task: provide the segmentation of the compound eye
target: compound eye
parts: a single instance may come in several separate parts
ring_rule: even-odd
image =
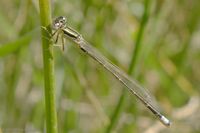
[[[60,19],[60,23],[66,23],[66,19],[67,18],[63,17]]]
[[[60,25],[60,23],[55,23],[55,27],[59,27]]]
[[[53,27],[54,29],[58,29],[65,26],[66,22],[66,18],[62,16],[61,16],[57,18],[56,18],[53,23]]]
[[[62,20],[58,21],[61,23],[64,23],[64,21]]]

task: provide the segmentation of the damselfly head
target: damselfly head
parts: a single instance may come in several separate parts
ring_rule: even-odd
[[[53,22],[52,27],[54,30],[59,30],[57,29],[64,28],[66,25],[67,21],[66,17],[60,16],[61,17],[57,17]]]

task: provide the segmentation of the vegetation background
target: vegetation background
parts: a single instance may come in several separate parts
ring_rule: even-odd
[[[84,0],[80,1],[70,0],[58,0],[51,3],[53,18],[62,15],[67,17],[69,25],[82,34],[86,40],[96,47],[104,55],[125,71],[133,76],[154,95],[159,104],[162,109],[162,112],[172,120],[172,126],[169,128],[164,127],[136,98],[128,93],[127,89],[122,86],[112,75],[107,72],[97,63],[83,53],[70,41],[66,39],[65,51],[61,51],[58,47],[54,47],[55,65],[56,102],[58,126],[58,132],[83,133],[100,133],[105,132],[130,133],[137,132],[154,133],[158,132],[167,133],[195,133],[200,132],[200,96],[199,98],[200,85],[200,0],[126,0],[122,1],[112,0]],[[45,115],[44,88],[43,67],[42,50],[40,30],[41,25],[40,20],[39,3],[35,0],[0,0],[0,125],[2,132],[45,132]],[[133,66],[130,67],[131,58],[134,60]]]

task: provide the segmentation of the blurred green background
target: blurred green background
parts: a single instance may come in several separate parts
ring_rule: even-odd
[[[122,1],[112,0],[84,0],[80,1],[70,0],[58,0],[56,1],[51,1],[52,11],[52,16],[55,18],[62,15],[67,17],[69,25],[82,34],[84,38],[122,69],[127,72],[133,55],[136,44],[138,44],[137,57],[132,75],[155,96],[163,113],[172,120],[172,125],[169,129],[165,127],[133,96],[109,73],[104,70],[101,66],[83,53],[70,41],[66,39],[65,51],[61,51],[59,47],[54,47],[55,55],[56,100],[58,119],[58,129],[60,133],[64,132],[77,133],[102,133],[106,132],[119,133],[136,133],[140,132],[149,133],[166,133],[170,132],[175,133],[195,133],[200,132],[200,96],[199,98],[200,79],[200,0],[126,0]],[[40,22],[38,1],[34,0],[1,0],[0,3],[0,131],[5,132],[45,132],[45,113],[43,69],[42,50],[40,30]],[[115,122],[112,117],[117,106],[124,88],[126,92],[121,108]]]

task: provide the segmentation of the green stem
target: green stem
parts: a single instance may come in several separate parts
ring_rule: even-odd
[[[150,0],[145,0],[145,9],[144,14],[143,14],[141,23],[136,40],[134,51],[133,51],[130,65],[129,66],[128,74],[131,75],[136,69],[136,65],[140,49],[143,35],[144,29],[148,19],[148,13]],[[110,133],[116,124],[118,120],[123,106],[124,106],[126,94],[127,94],[125,90],[125,88],[122,92],[122,93],[116,107],[112,116],[111,117],[111,122],[106,131],[106,133]]]
[[[40,11],[40,15],[41,23],[42,27],[43,27],[47,28],[48,32],[42,28],[41,27],[42,38],[43,54],[44,72],[44,76],[45,94],[45,99],[46,117],[46,129],[47,133],[57,133],[57,119],[55,102],[55,98],[54,71],[54,66],[53,49],[53,45],[51,41],[50,42],[51,38],[49,35],[50,31],[51,33],[50,26],[51,22],[51,18],[50,1],[48,0],[39,0]]]
[[[131,63],[130,62],[128,73],[130,74],[134,73],[135,68],[136,70],[136,65],[138,57],[139,54],[138,54],[140,50],[142,39],[144,31],[148,18],[149,2],[151,0],[146,0],[145,3],[145,9],[144,13],[142,17],[141,25],[137,36],[134,50],[132,54]]]

